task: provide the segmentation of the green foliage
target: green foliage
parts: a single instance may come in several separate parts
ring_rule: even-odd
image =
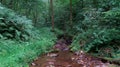
[[[113,27],[117,29],[120,29],[120,22],[119,24],[120,18],[119,20],[120,16],[120,9],[119,8],[115,8],[115,9],[102,13],[104,14],[104,20],[105,18],[104,22],[100,23],[103,25],[106,25],[110,27],[110,28],[114,28]]]
[[[53,33],[51,33],[50,28],[44,28],[40,27],[38,30],[38,28],[34,28],[32,24],[32,21],[28,19],[24,16],[19,15],[15,13],[15,12],[10,9],[5,8],[5,7],[0,4],[0,67],[29,67],[29,63],[31,62],[40,55],[44,53],[46,53],[50,51],[54,43],[56,37],[55,37]],[[18,40],[28,40],[27,42],[19,41],[15,41]],[[13,1],[18,1],[20,2],[21,0],[19,1],[20,0],[15,0]],[[31,3],[35,4],[37,3],[33,3],[31,0]],[[30,14],[37,15],[33,13],[32,13]],[[16,7],[13,8],[17,9]],[[34,16],[30,15],[31,16],[33,17]],[[35,19],[36,17],[36,16],[34,17]],[[26,4],[29,5],[31,4]]]
[[[115,58],[120,56],[120,8],[120,1],[118,0],[72,0],[72,23],[70,23],[70,1],[68,0],[54,0],[53,2],[55,27],[56,27],[55,32],[58,35],[62,34],[66,33],[65,34],[73,36],[73,42],[71,46],[73,51],[82,50],[87,51],[85,52],[97,54],[100,56],[106,57],[110,57]],[[8,47],[6,43],[1,42],[3,43],[1,44],[6,44],[6,45],[1,46],[0,51],[1,56],[5,56],[7,54],[12,53],[12,50],[7,50],[13,48],[13,52],[19,50],[12,58],[11,56],[12,61],[14,56],[16,56],[15,61],[17,58],[18,63],[25,62],[25,63],[32,59],[33,57],[34,56],[35,56],[41,51],[41,53],[44,52],[48,52],[45,50],[50,48],[47,48],[52,46],[46,43],[54,44],[52,43],[54,42],[48,40],[53,40],[50,38],[55,38],[48,35],[50,35],[48,29],[37,30],[34,28],[35,32],[31,32],[32,24],[30,20],[26,19],[27,18],[23,16],[19,16],[12,11],[12,10],[4,8],[5,7],[0,6],[0,38],[6,38],[6,37],[11,39],[13,38],[25,40],[23,39],[29,39],[30,34],[34,35],[34,39],[38,39],[37,41],[31,40],[35,42],[27,42],[33,45],[25,46],[26,42],[22,48],[20,45],[17,45],[15,47],[17,46],[17,48],[10,47]],[[48,1],[36,0],[10,0],[1,0],[1,3],[17,12],[22,15],[26,15],[28,19],[29,18],[33,20],[33,22],[34,26],[41,28],[41,26],[50,26],[51,22],[50,13],[50,4],[49,0]],[[34,55],[33,56],[30,56],[27,54],[31,54]],[[22,49],[22,53],[21,51],[20,53],[20,49]],[[8,64],[9,66],[12,64]],[[31,52],[27,51],[30,50]],[[45,45],[45,46],[43,45],[44,43]],[[21,47],[19,48],[18,50],[18,47]],[[33,48],[33,52],[32,50]]]
[[[110,6],[110,9],[106,10],[104,10],[108,8],[103,7],[103,5],[107,6],[106,2],[102,2],[103,4],[102,6],[98,5],[98,7],[91,7],[87,8],[86,6],[82,7],[81,8],[81,11],[77,10],[76,9],[80,8],[80,7],[76,7],[75,10],[76,12],[74,19],[75,17],[75,22],[73,24],[73,29],[69,29],[73,31],[68,32],[73,34],[71,35],[74,35],[74,39],[72,40],[74,40],[72,44],[73,47],[72,50],[80,50],[80,49],[85,51],[89,53],[92,53],[100,55],[98,56],[107,57],[116,58],[120,56],[118,55],[120,50],[119,48],[120,46],[120,22],[119,17],[120,19],[120,13],[119,6],[116,4],[113,5],[115,6]],[[109,0],[109,4],[117,3],[117,1],[112,1],[114,0],[110,1]],[[95,5],[93,4],[89,4],[90,6]],[[82,20],[79,18],[83,17]],[[100,4],[99,2],[98,4]],[[78,47],[79,46],[81,47]]]
[[[31,37],[30,32],[32,32],[32,27],[33,29],[32,22],[32,21],[28,19],[24,16],[20,16],[15,13],[11,10],[4,7],[0,5],[0,38],[5,39],[13,39],[24,40],[28,40],[29,38],[30,35]]]
[[[50,6],[47,4],[49,2],[42,0],[5,0],[1,2],[3,5],[13,10],[17,13],[21,15],[25,15],[25,16],[33,21],[33,25],[37,27],[45,25],[43,24],[48,22],[49,11],[48,13],[49,9],[48,7]]]
[[[38,39],[31,39],[30,41],[26,42],[21,42],[10,40],[0,40],[0,67],[29,67],[29,63],[31,62],[40,55],[44,53],[46,53],[50,51],[54,43],[55,42],[53,42],[56,38],[53,33],[51,33],[49,28],[42,28],[38,31],[39,35],[36,36],[40,38]]]

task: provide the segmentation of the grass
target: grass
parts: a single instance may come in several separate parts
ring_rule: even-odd
[[[39,37],[36,39],[31,39],[30,41],[26,42],[21,42],[10,40],[0,40],[0,67],[29,67],[29,63],[34,59],[38,57],[40,55],[44,53],[45,53],[49,52],[51,47],[52,47],[54,42],[52,41],[56,38],[55,37],[53,33],[47,33],[51,31],[50,30],[49,28],[43,28],[39,30]]]

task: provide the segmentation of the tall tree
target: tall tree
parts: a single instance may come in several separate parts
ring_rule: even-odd
[[[72,26],[72,0],[70,0],[70,22]]]
[[[53,0],[50,0],[50,4],[51,16],[52,27],[52,31],[54,31],[54,16],[53,5]]]

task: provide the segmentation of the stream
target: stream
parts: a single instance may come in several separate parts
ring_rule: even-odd
[[[70,44],[70,41],[66,41],[68,42],[66,43],[65,39],[61,39],[59,40],[58,40],[53,48],[54,49],[58,50],[56,51],[54,51],[41,56],[34,60],[30,65],[30,67],[120,67],[115,65],[116,64],[112,64],[105,60],[98,58],[92,56],[82,51],[75,52],[71,52],[68,46],[70,46],[67,44]]]
[[[30,67],[118,67],[113,64],[108,63],[110,62],[105,62],[101,61],[101,59],[96,58],[86,54],[82,51],[77,52],[75,53],[71,52],[68,50],[64,51],[54,52],[52,52],[44,55],[40,57],[33,61],[30,65]]]

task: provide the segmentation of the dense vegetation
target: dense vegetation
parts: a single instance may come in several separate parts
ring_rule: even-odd
[[[30,33],[33,26],[32,27],[32,23],[30,19],[29,21],[25,16],[20,16],[14,13],[12,10],[4,8],[4,6],[3,8],[1,4],[0,6],[1,7],[0,10],[0,38],[3,39],[14,39],[27,40],[28,38],[29,35],[30,37]]]
[[[0,4],[0,67],[28,67],[29,62],[30,62],[39,55],[50,51],[50,48],[54,45],[53,40],[55,40],[55,36],[50,32],[50,28],[40,28],[38,29],[33,26],[32,21],[28,19],[24,16],[21,16],[17,14],[12,10],[4,7],[4,6]]]
[[[113,60],[118,59],[120,58],[120,7],[120,1],[118,0],[0,0],[0,51],[0,62],[0,67],[16,67],[16,66],[20,67],[22,66],[27,67],[28,63],[39,55],[43,53],[49,52],[51,47],[53,46],[54,42],[52,42],[56,40],[56,37],[58,37],[61,35],[72,38],[71,50],[74,51],[83,50],[93,55],[105,58],[109,58]]]

